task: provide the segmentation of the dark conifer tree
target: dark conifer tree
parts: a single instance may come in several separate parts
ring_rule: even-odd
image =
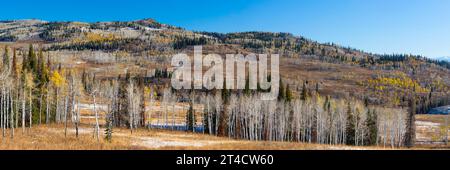
[[[28,60],[28,68],[35,73],[36,73],[37,69],[37,61],[36,56],[34,51],[33,46],[31,43],[29,46],[28,57],[27,62]]]
[[[416,100],[414,96],[412,96],[409,102],[409,106],[408,115],[406,122],[406,131],[404,141],[404,145],[407,147],[413,147],[415,142],[415,123],[416,105]]]
[[[141,100],[139,107],[140,120],[139,121],[139,126],[145,126],[145,100],[145,91],[144,78],[141,74],[138,78],[138,84],[141,95],[140,96],[140,102]]]
[[[250,88],[249,85],[250,87],[249,81],[249,77],[247,77],[245,83],[244,94],[249,95],[250,95],[251,91],[250,92]]]
[[[376,109],[371,109],[373,110],[369,110],[368,113],[367,118],[365,124],[368,130],[367,140],[366,138],[366,140],[368,145],[375,145],[377,142],[377,136],[378,132],[377,123],[377,114],[375,110]]]
[[[14,47],[13,52],[12,65],[11,67],[12,73],[11,73],[14,79],[15,78],[17,79],[18,74],[17,70],[18,72],[17,67],[17,61],[16,50]]]
[[[280,77],[279,88],[278,100],[284,100],[285,98],[285,94],[286,94],[284,86],[281,78]]]
[[[347,109],[347,116],[346,133],[346,144],[350,145],[354,145],[355,143],[355,128],[354,119],[355,119],[353,114],[351,108],[350,102],[348,102]]]
[[[189,110],[187,111],[186,118],[186,130],[189,131],[193,131],[195,127],[195,117],[193,109],[193,104],[192,100],[189,104]]]
[[[112,141],[113,125],[113,121],[112,116],[113,115],[109,114],[107,116],[106,114],[105,123],[105,139],[107,142],[111,142]]]
[[[288,84],[286,86],[285,94],[286,92],[285,97],[286,101],[289,102],[293,99],[293,96]]]
[[[309,99],[309,94],[306,82],[304,82],[302,88],[301,96],[301,100],[305,101]]]

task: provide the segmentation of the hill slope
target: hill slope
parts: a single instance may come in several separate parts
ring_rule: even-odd
[[[330,95],[337,98],[344,97],[353,97],[365,100],[373,104],[393,106],[406,105],[407,97],[416,96],[420,98],[422,108],[419,112],[423,112],[429,108],[449,102],[450,84],[450,62],[433,60],[420,56],[396,54],[390,55],[373,54],[351,48],[329,43],[319,43],[301,36],[295,36],[289,33],[251,32],[230,33],[226,34],[210,32],[194,32],[177,27],[159,23],[151,19],[123,22],[98,22],[94,23],[72,22],[49,22],[38,20],[0,21],[0,42],[13,42],[17,44],[38,43],[47,51],[55,55],[72,55],[71,51],[77,51],[76,55],[84,55],[84,51],[91,51],[115,55],[119,53],[125,53],[133,58],[143,58],[147,60],[128,64],[144,69],[148,66],[154,66],[156,62],[159,67],[166,67],[170,64],[168,58],[179,51],[191,51],[193,45],[203,45],[205,53],[213,52],[221,54],[238,52],[243,53],[278,53],[282,56],[280,68],[283,80],[292,87],[294,87],[294,92],[299,92],[304,84],[312,90],[316,90],[323,95]],[[85,67],[102,72],[112,72],[104,65],[98,65],[97,58],[81,57],[83,61],[93,64]],[[26,51],[24,46],[16,46],[19,50]],[[118,68],[121,63],[112,63]]]

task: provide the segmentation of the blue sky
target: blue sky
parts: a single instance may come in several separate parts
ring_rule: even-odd
[[[160,22],[183,27],[190,30],[223,32],[256,31],[288,32],[322,42],[332,42],[376,53],[407,53],[424,55],[429,57],[450,56],[450,0],[444,0],[258,0],[203,0],[189,1],[177,0],[147,1],[129,0],[125,1],[111,0],[81,0],[75,1],[42,0],[36,1],[23,0],[1,2],[0,19],[4,20],[34,18],[52,21],[100,21],[135,20],[145,18],[153,18]]]

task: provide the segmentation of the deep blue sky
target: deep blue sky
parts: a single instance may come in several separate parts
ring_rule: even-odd
[[[182,27],[192,30],[221,32],[258,31],[288,32],[322,42],[334,42],[339,44],[377,53],[408,53],[424,55],[429,57],[450,56],[450,0],[444,0],[258,0],[240,0],[201,0],[193,1],[173,0],[147,1],[129,0],[125,1],[111,0],[83,0],[62,2],[57,0],[41,0],[37,1],[25,0],[17,1],[9,0],[1,3],[0,20],[35,18],[51,21],[89,21],[134,20],[145,18],[153,18],[160,22]]]

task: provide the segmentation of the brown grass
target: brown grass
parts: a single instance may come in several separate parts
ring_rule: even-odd
[[[98,141],[94,138],[93,131],[93,124],[84,124],[80,127],[78,139],[75,135],[75,131],[72,124],[68,125],[67,137],[64,135],[64,124],[52,124],[35,126],[31,129],[27,128],[24,134],[21,128],[16,128],[14,138],[10,138],[10,130],[6,130],[5,137],[1,137],[0,150],[144,150],[148,149],[153,150],[188,150],[192,149],[197,150],[372,150],[409,149],[407,148],[396,148],[377,146],[363,146],[328,145],[294,142],[256,141],[240,140],[214,136],[206,134],[154,129],[146,129],[142,128],[133,130],[133,133],[130,129],[124,128],[114,128],[113,139],[111,143],[104,141],[104,129],[100,129],[100,140]],[[422,144],[410,149],[450,149],[450,145],[445,146],[441,144]],[[441,122],[443,117],[434,115],[418,115],[417,120],[433,122]],[[418,133],[425,135],[422,131],[418,129]]]
[[[81,133],[77,139],[74,133],[68,133],[67,137],[65,137],[64,132],[63,125],[41,125],[43,126],[34,127],[31,129],[26,129],[25,133],[23,133],[21,128],[15,130],[15,134],[13,138],[10,137],[10,132],[6,133],[6,137],[1,138],[0,150],[117,150],[138,149],[142,149],[141,147],[137,146],[130,145],[131,141],[126,138],[120,138],[119,140],[115,140],[110,143],[108,143],[102,139],[98,142],[94,139],[92,134],[85,134]],[[54,131],[57,127],[61,131]]]
[[[64,134],[64,125],[51,124],[47,125],[36,126],[22,134],[22,129],[16,129],[15,135],[12,140],[8,131],[5,137],[1,138],[0,149],[3,150],[144,150],[148,149],[171,150],[267,150],[374,150],[393,149],[389,147],[378,147],[374,146],[366,147],[360,147],[340,145],[328,145],[292,142],[251,141],[231,139],[224,137],[219,137],[203,134],[174,131],[150,129],[137,129],[132,132],[128,129],[122,128],[114,128],[113,139],[111,143],[107,142],[103,139],[103,129],[101,129],[101,137],[98,142],[93,136],[93,128],[89,126],[80,127],[79,137],[75,138],[75,132],[72,126],[69,126],[66,138]],[[433,146],[422,146],[412,149],[442,149],[442,147],[437,148]],[[397,149],[405,149],[403,148],[394,148]]]
[[[447,115],[437,115],[423,114],[419,114],[417,115],[416,116],[416,120],[421,121],[426,121],[436,123],[445,123],[445,119]],[[450,119],[449,120],[450,122]]]

